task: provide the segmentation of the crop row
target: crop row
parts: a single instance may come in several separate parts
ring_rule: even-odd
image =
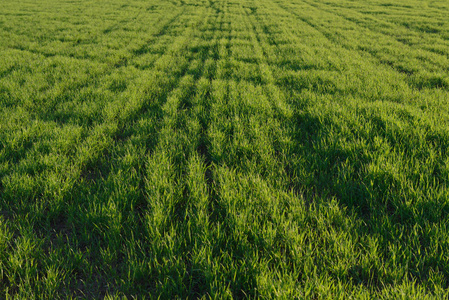
[[[400,297],[446,297],[449,274],[447,205],[449,171],[448,62],[445,3],[429,1],[316,1],[310,0],[122,1],[46,1],[42,4],[7,0],[0,10],[0,292],[14,297],[58,298],[65,297],[257,298]]]

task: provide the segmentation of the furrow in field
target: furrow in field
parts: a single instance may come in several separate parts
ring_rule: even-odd
[[[125,95],[132,96],[123,103],[123,98],[119,98],[114,102],[109,103],[102,112],[104,123],[93,127],[88,132],[82,143],[77,140],[72,141],[76,147],[74,154],[68,157],[64,156],[60,160],[63,165],[57,170],[46,175],[49,178],[59,177],[58,181],[65,187],[57,191],[52,191],[42,179],[38,179],[39,173],[24,183],[32,187],[41,186],[33,191],[29,189],[29,194],[22,194],[22,203],[17,203],[9,208],[16,211],[21,211],[21,205],[26,205],[26,201],[39,198],[45,200],[41,209],[45,217],[46,204],[52,203],[53,217],[56,211],[61,211],[71,203],[72,193],[80,184],[87,183],[91,180],[102,179],[107,176],[101,166],[108,162],[107,153],[114,153],[110,147],[115,145],[114,140],[127,123],[138,117],[144,107],[153,101],[163,101],[165,92],[178,83],[172,80],[166,80],[166,78],[176,78],[170,74],[181,72],[186,72],[187,67],[186,63],[175,62],[170,60],[177,56],[176,52],[183,51],[182,44],[187,42],[192,30],[185,30],[185,35],[173,40],[172,51],[160,58],[155,71],[142,78],[153,80],[144,83],[133,93],[125,93]],[[16,188],[20,188],[19,178],[7,176],[7,174],[1,174],[7,177],[2,178],[5,203],[11,203],[8,199],[17,197]],[[95,175],[89,175],[95,164]],[[22,159],[17,164],[19,172]],[[30,142],[30,150],[36,151]],[[39,122],[35,124],[52,124]],[[38,213],[35,218],[40,218]],[[66,215],[65,219],[71,217]],[[79,195],[81,199],[84,197]]]
[[[288,23],[282,22],[283,18],[279,16],[279,21],[283,26],[282,30],[285,34],[276,39],[275,43],[280,51],[278,56],[283,58],[284,62],[279,65],[280,69],[276,77],[292,90],[298,92],[312,85],[316,89],[322,86],[330,93],[340,93],[344,95],[357,94],[366,99],[388,101],[410,105],[424,105],[422,93],[430,97],[437,93],[444,104],[447,92],[435,88],[442,79],[438,77],[428,77],[424,76],[410,79],[408,75],[396,72],[392,72],[390,67],[379,67],[378,58],[371,57],[371,54],[365,54],[341,47],[337,44],[328,44],[314,33],[306,30],[309,26],[297,26],[291,25],[298,21],[295,17],[291,17]],[[301,74],[302,70],[311,69],[323,70],[317,78],[322,82],[318,85],[301,76],[301,80],[290,80]],[[435,114],[443,116],[444,113],[440,114],[441,109],[446,110],[444,105],[439,105],[425,110],[426,119],[431,120]],[[289,16],[291,12],[285,11]],[[305,43],[309,47],[303,47]],[[291,56],[294,52],[296,57]],[[289,69],[296,72],[286,71]],[[339,72],[330,72],[334,70]]]
[[[137,48],[152,35],[157,36],[181,14],[186,7],[182,7],[167,5],[160,5],[143,14],[141,12],[146,7],[151,8],[155,5],[146,4],[136,12],[132,12],[132,19],[137,14],[141,18],[137,18],[133,24],[122,24],[122,22],[117,22],[121,25],[120,31],[104,33],[106,29],[101,26],[91,24],[97,21],[101,24],[103,21],[104,15],[100,13],[96,15],[91,19],[81,19],[71,26],[62,22],[62,29],[55,28],[51,21],[47,21],[54,31],[55,37],[43,43],[37,42],[33,40],[27,40],[28,36],[26,32],[20,33],[16,36],[12,35],[6,40],[10,40],[9,48],[16,48],[47,56],[64,56],[84,59],[88,58],[94,61],[110,63],[113,67],[116,63],[116,54],[124,55],[128,57],[129,52],[134,52],[133,48]],[[129,12],[126,10],[119,10],[111,17],[116,23],[115,19],[120,17],[120,12],[126,16]],[[164,10],[173,10],[168,14],[163,14]],[[56,24],[57,20],[52,21]],[[94,10],[99,8],[95,6]]]
[[[445,37],[445,28],[447,28],[447,22],[448,17],[447,10],[443,8],[432,8],[431,4],[425,2],[419,1],[408,3],[410,5],[398,5],[398,3],[358,3],[354,5],[354,3],[342,1],[334,2],[331,1],[326,3],[322,3],[319,5],[326,5],[328,8],[335,7],[337,12],[339,10],[348,12],[349,8],[355,13],[363,14],[365,20],[375,20],[380,24],[388,24],[388,28],[394,25],[401,29],[396,34],[401,34],[404,30],[416,34],[425,34],[420,36],[425,39],[429,38],[434,40],[436,39],[444,43],[447,39],[447,34]],[[382,25],[380,30],[386,30]]]
[[[94,85],[99,90],[105,89],[101,84],[106,84],[117,72],[119,67],[125,66],[128,60],[127,55],[115,59],[115,55],[111,56],[112,60],[110,64],[103,64],[99,65],[92,61],[84,59],[80,60],[72,57],[56,56],[50,59],[41,60],[35,57],[30,57],[27,65],[22,66],[15,63],[11,67],[14,72],[12,77],[3,81],[5,90],[9,92],[9,102],[12,106],[16,106],[28,98],[33,98],[36,93],[32,90],[27,94],[18,94],[16,93],[26,89],[18,87],[16,83],[10,84],[10,81],[26,83],[32,88],[43,90],[48,89],[48,99],[40,99],[28,101],[24,106],[29,108],[30,114],[36,114],[36,117],[43,120],[56,121],[51,117],[65,117],[58,114],[53,114],[53,111],[64,107],[65,102],[77,97],[79,90],[84,91],[86,86],[91,90]],[[42,80],[36,83],[36,87],[33,86],[34,72],[48,73],[46,68],[53,68],[55,64],[61,64],[61,62],[69,63],[70,70],[58,70],[61,74],[56,73],[55,76],[48,76],[44,80],[50,81],[49,84]],[[169,27],[180,26],[173,23],[180,14],[176,14],[172,19],[168,18],[168,23],[161,22],[163,26],[158,31],[156,27],[155,35],[162,36]],[[56,81],[58,84],[57,76],[64,76],[69,77],[72,81],[66,83],[63,79],[62,84],[52,87],[51,81]],[[150,57],[152,58],[145,66],[150,66],[162,55],[162,51]],[[74,76],[67,73],[77,71],[85,72],[84,76],[80,76],[81,81]],[[163,43],[159,43],[158,47],[167,47]],[[170,42],[168,38],[165,38],[166,43]],[[74,66],[79,63],[80,67]],[[139,66],[138,62],[135,63]]]
[[[205,245],[208,240],[204,235],[210,234],[209,216],[210,212],[210,198],[214,184],[207,177],[212,167],[208,157],[206,134],[209,120],[207,108],[209,100],[211,80],[215,77],[215,62],[208,57],[216,57],[217,45],[220,35],[215,27],[221,16],[214,13],[214,9],[209,9],[209,16],[197,29],[188,46],[188,50],[196,54],[190,65],[191,69],[181,80],[180,86],[172,91],[163,107],[163,117],[159,140],[154,152],[146,157],[146,190],[148,202],[145,230],[147,234],[143,241],[150,239],[160,246],[150,249],[144,249],[156,257],[152,268],[157,268],[160,276],[165,277],[170,270],[183,270],[187,272],[178,278],[189,290],[191,296],[201,292],[201,275],[198,264],[200,260],[204,260],[206,255],[210,255],[210,248]],[[174,250],[185,253],[184,257],[172,262],[164,262]],[[153,289],[159,291],[166,289],[165,283],[154,283]],[[164,246],[168,240],[173,240],[171,247]],[[194,232],[199,236],[191,236]],[[205,36],[208,41],[202,41]]]
[[[194,79],[197,73],[202,71],[203,66],[198,59],[192,56],[189,49],[195,45],[196,30],[190,29],[188,34],[176,41],[172,49],[168,49],[169,56],[178,57],[176,53],[184,54],[188,59],[185,64],[178,64],[177,68],[185,69],[179,74],[173,66],[168,65],[167,73],[157,75],[176,79],[172,86],[164,88],[168,93],[166,97],[159,97],[161,101],[151,110],[160,110],[161,115],[157,117],[153,114],[143,115],[138,125],[143,126],[152,124],[157,127],[153,131],[151,138],[152,149],[145,147],[140,147],[140,159],[145,161],[139,163],[139,172],[145,179],[138,180],[137,186],[145,190],[145,186],[156,184],[151,180],[156,180],[150,175],[166,167],[165,162],[157,159],[162,155],[171,161],[175,160],[175,179],[180,181],[180,185],[170,181],[176,187],[181,187],[185,177],[177,177],[185,164],[181,151],[189,150],[190,144],[183,131],[178,132],[173,126],[184,124],[189,121],[190,98],[196,84]],[[105,194],[111,194],[108,203],[100,202],[87,194],[85,203],[90,203],[86,209],[95,213],[97,206],[104,207],[111,205],[119,208],[111,211],[115,219],[110,221],[123,220],[124,224],[134,217],[119,217],[127,211],[132,214],[136,213],[143,219],[140,223],[139,229],[133,228],[133,236],[137,243],[151,244],[154,240],[149,243],[145,240],[149,237],[142,234],[149,233],[148,227],[159,223],[148,223],[152,214],[156,214],[159,208],[170,209],[170,196],[166,194],[166,201],[160,203],[153,190],[149,190],[139,203],[135,203],[136,199],[131,198],[132,202],[127,205],[126,209],[118,207],[123,205],[123,199],[112,190],[106,190]],[[132,140],[140,136],[139,132],[134,132],[131,140],[125,139],[119,143],[114,144],[114,148],[129,144],[132,150]],[[185,17],[185,21],[199,21],[204,19],[204,15],[195,14]],[[111,231],[107,234],[112,238],[117,238],[121,235],[120,231]],[[113,171],[105,177],[108,178],[121,177],[120,172]],[[160,68],[168,61],[161,58],[161,63],[154,64],[156,69]],[[117,253],[132,260],[137,257],[129,257],[130,253]],[[98,185],[93,184],[92,189],[102,188],[103,184]],[[176,217],[181,212],[176,208],[176,215],[166,215]],[[159,253],[157,249],[153,249],[152,255]],[[154,118],[163,118],[154,124]],[[127,272],[134,273],[135,269],[130,268]],[[113,183],[124,192],[120,187],[119,182]],[[163,224],[157,229],[163,231]],[[192,137],[199,133],[193,132]],[[143,246],[144,251],[150,251]],[[121,287],[125,292],[127,287]],[[95,235],[102,235],[101,231]],[[164,251],[162,245],[160,250]],[[140,135],[145,135],[144,131]],[[156,165],[151,164],[156,161]],[[148,252],[143,253],[148,256]],[[170,177],[172,175],[164,174]],[[156,178],[159,180],[164,178]],[[156,239],[157,237],[150,235]]]
[[[411,105],[416,105],[416,100],[409,101],[410,97],[422,97],[415,92],[411,93],[410,89],[404,88],[403,84],[396,87],[391,86],[391,83],[397,84],[398,81],[402,81],[405,79],[394,75],[386,69],[379,69],[374,62],[372,63],[364,61],[360,66],[351,66],[354,62],[354,56],[349,56],[350,51],[337,47],[331,46],[328,52],[323,51],[320,56],[330,58],[337,53],[340,63],[336,66],[345,66],[344,72],[347,74],[347,78],[341,77],[341,73],[337,73],[328,79],[331,89],[327,92],[330,97],[337,92],[341,93],[339,97],[335,98],[336,104],[347,106],[347,103],[352,103],[352,101],[348,101],[347,96],[349,94],[356,95],[361,98],[359,103],[367,103],[362,105],[372,106],[368,103],[372,100],[388,100],[393,102],[406,104],[407,105],[399,104],[396,109],[400,110],[405,109],[409,109]],[[306,85],[301,87],[302,81],[308,77],[306,72],[303,73],[299,72],[291,73],[292,78],[288,81],[294,79],[295,86],[290,87],[295,88],[299,85],[297,92],[302,93],[306,96],[303,92],[308,90],[318,92],[321,85],[326,84],[322,79],[327,77],[327,74],[332,74],[331,71],[320,73],[320,78],[316,78],[316,80],[320,79],[316,85],[308,86]],[[435,113],[431,112],[426,113],[420,112],[422,119],[429,120],[429,117]],[[378,76],[384,80],[377,82],[371,82]],[[366,72],[365,74],[357,72],[357,68],[361,68]],[[385,93],[371,94],[375,90],[380,90]],[[367,80],[362,83],[356,83],[359,79]],[[389,94],[396,94],[393,96],[384,97]],[[390,81],[385,76],[391,76]],[[443,97],[445,91],[440,91]],[[428,126],[432,126],[433,122],[431,121]],[[297,94],[297,98],[301,96],[301,94]],[[289,57],[286,53],[285,57]],[[299,57],[303,56],[299,53]],[[352,110],[354,108],[347,108]]]
[[[359,93],[368,98],[383,97],[383,95],[368,95],[375,90],[361,87],[365,84],[374,85],[387,85],[389,83],[371,82],[375,73],[385,73],[386,68],[379,69],[375,60],[367,60],[366,55],[355,52],[340,45],[335,39],[304,17],[298,15],[294,9],[290,9],[281,4],[273,2],[277,7],[281,8],[290,19],[288,24],[284,23],[282,29],[283,34],[278,34],[273,41],[277,46],[278,55],[279,59],[277,63],[277,78],[278,82],[298,92],[308,89],[313,89],[322,93],[334,94],[335,93],[346,94]],[[358,81],[351,81],[344,76],[343,72],[350,73],[357,73]],[[299,80],[291,81],[290,76],[298,77]],[[389,73],[389,76],[394,77],[402,76]],[[308,77],[308,73],[317,77]],[[358,71],[363,68],[365,73]],[[390,82],[397,82],[396,78]],[[314,71],[314,74],[308,71]]]
[[[323,195],[322,191],[330,192],[330,197],[335,197],[349,207],[354,207],[353,200],[358,199],[356,207],[369,207],[375,211],[379,203],[360,202],[367,190],[363,183],[359,185],[355,182],[361,181],[365,178],[374,175],[368,171],[364,174],[363,167],[358,166],[354,166],[357,171],[347,176],[355,176],[359,178],[352,182],[352,179],[347,178],[343,187],[338,185],[339,175],[335,170],[339,169],[348,172],[346,167],[339,168],[340,160],[352,155],[356,155],[356,158],[351,158],[351,161],[358,162],[369,165],[375,165],[376,161],[363,146],[356,146],[357,150],[354,152],[346,150],[355,145],[350,139],[346,139],[345,146],[335,148],[326,146],[326,142],[333,144],[330,133],[335,134],[336,128],[342,128],[341,120],[354,121],[352,117],[349,117],[342,111],[347,111],[350,115],[356,105],[361,105],[367,110],[371,105],[367,103],[363,104],[366,100],[366,96],[356,100],[348,98],[344,94],[334,98],[330,92],[327,100],[316,94],[312,96],[308,91],[317,93],[318,86],[310,88],[306,93],[307,87],[303,87],[302,93],[290,98],[296,102],[289,103],[295,113],[294,119],[298,124],[294,124],[291,139],[296,142],[298,146],[295,150],[298,156],[293,155],[289,157],[290,168],[294,169],[300,180],[298,185],[308,187],[315,186],[317,191],[320,191],[318,198]],[[350,122],[342,127],[350,127],[355,126],[361,134],[357,139],[369,136],[362,133],[366,130],[370,130],[363,120],[363,114],[358,126]],[[380,226],[374,222],[368,222],[369,226],[365,229],[368,234],[375,236],[375,232],[380,230]],[[403,200],[398,199],[395,205],[399,206],[398,210],[405,212],[411,213],[404,205]],[[390,211],[386,215],[390,218],[388,222],[401,222],[399,218]],[[391,137],[395,134],[384,134],[383,130],[378,130],[375,134],[379,135],[391,140]],[[365,222],[369,219],[362,210],[360,215],[358,216],[359,220]],[[310,180],[310,170],[320,170],[320,174],[312,175],[315,179]],[[404,162],[403,168],[413,168],[414,163],[411,164]],[[410,146],[394,144],[397,147],[401,147],[403,152]],[[444,188],[434,194],[435,199],[441,199],[437,194],[443,193]],[[410,106],[400,106],[391,109],[410,109]],[[376,199],[382,199],[382,192],[376,191],[377,194]],[[350,73],[351,70],[346,69],[348,76],[355,76],[359,74]],[[312,144],[307,145],[307,134],[312,141]],[[376,119],[383,119],[386,115],[376,115]],[[428,118],[420,115],[419,119],[423,121]],[[419,133],[412,138],[420,140]],[[408,182],[412,182],[412,177],[408,177]],[[330,111],[330,116],[323,112]],[[371,147],[372,142],[368,142],[368,147]],[[438,158],[437,164],[443,163]],[[405,154],[401,151],[399,155],[399,157]],[[334,47],[329,47],[331,51],[335,50]],[[344,110],[338,107],[343,104]],[[274,40],[272,44],[280,44]],[[439,190],[438,183],[434,187]],[[293,76],[299,77],[299,72]],[[444,142],[441,146],[444,152]],[[407,192],[413,194],[410,188]],[[344,59],[341,63],[348,63]],[[298,161],[299,156],[304,159]],[[354,77],[350,77],[349,80],[354,80]],[[346,188],[352,186],[353,190]],[[404,98],[406,94],[399,96]],[[335,145],[339,145],[338,139]],[[340,54],[346,52],[341,50]],[[301,135],[306,132],[306,136]],[[328,165],[327,166],[327,162],[332,162]],[[329,176],[327,180],[323,179]],[[442,200],[434,200],[438,202]]]
[[[188,89],[188,86],[179,87],[186,78],[194,77],[190,73],[194,72],[197,66],[193,66],[191,60],[195,58],[187,51],[191,44],[191,39],[194,35],[194,30],[186,27],[186,30],[176,38],[174,38],[172,44],[167,47],[165,53],[160,56],[154,63],[153,68],[147,71],[139,72],[140,78],[137,83],[132,92],[130,101],[127,102],[117,101],[117,106],[105,111],[108,120],[117,120],[119,127],[116,131],[118,133],[125,128],[129,131],[126,135],[129,137],[134,134],[133,130],[133,126],[148,119],[153,120],[159,129],[155,129],[155,134],[151,138],[151,143],[156,145],[160,131],[163,126],[162,120],[164,113],[164,107],[173,94],[178,93],[184,89]],[[191,15],[184,17],[184,22],[192,19],[200,20],[203,15]],[[127,139],[122,137],[120,142],[126,142]],[[147,148],[146,151],[150,155],[151,149]],[[127,92],[124,96],[131,96]],[[181,22],[178,27],[183,27]],[[185,103],[182,105],[189,105]]]
[[[275,110],[278,104],[272,96],[276,90],[272,83],[271,72],[268,68],[264,51],[252,19],[248,17],[247,10],[239,3],[229,4],[229,27],[224,28],[229,34],[229,39],[222,40],[220,44],[217,79],[212,82],[211,105],[210,111],[211,119],[208,132],[210,142],[209,151],[213,165],[212,173],[214,193],[212,197],[214,210],[209,219],[220,231],[212,231],[216,241],[215,247],[207,247],[208,251],[212,251],[212,259],[219,254],[232,264],[233,268],[226,270],[218,266],[219,280],[229,280],[233,272],[240,275],[240,282],[233,281],[229,288],[235,297],[240,297],[242,287],[254,296],[261,295],[254,282],[264,277],[252,269],[246,270],[246,264],[259,262],[268,268],[275,268],[276,260],[273,256],[270,264],[264,262],[269,259],[271,244],[263,244],[264,235],[256,230],[256,226],[266,226],[281,231],[282,225],[272,219],[277,218],[276,206],[288,198],[281,191],[285,183],[281,179],[283,172],[281,164],[276,158],[275,139],[282,139],[281,118]],[[267,190],[276,194],[269,203],[265,197]],[[256,248],[264,253],[259,259],[251,255]],[[262,241],[253,246],[244,239],[254,239]],[[260,210],[254,210],[251,205],[256,205]],[[302,203],[300,199],[294,198],[298,204]]]
[[[337,2],[340,12],[308,0],[204,0],[111,0],[106,3],[91,0],[73,1],[45,0],[43,9],[32,3],[17,2],[25,9],[14,20],[33,20],[36,26],[16,26],[15,34],[25,37],[22,46],[49,53],[86,55],[90,60],[71,59],[58,54],[47,58],[24,51],[8,50],[0,63],[0,111],[0,262],[3,284],[0,290],[14,297],[68,298],[145,297],[166,299],[207,298],[331,298],[339,295],[348,298],[394,297],[406,294],[443,295],[449,279],[445,217],[449,213],[448,196],[448,106],[447,91],[441,88],[410,85],[410,76],[380,62],[380,58],[357,47],[362,43],[381,37],[380,45],[402,46],[391,36],[352,23],[362,18],[361,9],[403,0],[369,2]],[[71,30],[54,31],[65,22],[75,25],[80,36],[70,36]],[[397,50],[395,58],[418,49],[406,47]],[[71,43],[73,52],[50,47]],[[348,19],[349,5],[357,12],[354,20]],[[350,40],[351,30],[360,31],[357,41]],[[31,42],[38,38],[51,42],[37,46]],[[421,70],[429,71],[433,66],[423,60]],[[62,14],[59,10],[73,13],[59,23]],[[92,9],[82,11],[86,1],[93,5]],[[33,9],[37,11],[42,20],[33,17]],[[375,26],[374,18],[363,25]],[[107,13],[98,17],[101,6]],[[99,21],[98,29],[88,26]]]
[[[286,3],[278,4],[285,9],[289,6],[292,6],[292,11],[294,15],[315,28],[325,36],[329,41],[337,46],[342,47],[353,53],[355,49],[361,55],[361,59],[366,60],[365,55],[369,55],[376,60],[376,64],[382,64],[388,68],[392,68],[397,72],[406,76],[406,81],[411,88],[421,89],[424,88],[441,88],[445,89],[448,86],[446,82],[447,81],[442,73],[437,73],[432,75],[431,71],[438,71],[435,67],[434,63],[430,62],[424,65],[421,59],[415,58],[411,60],[404,56],[397,56],[393,55],[393,62],[388,53],[365,51],[362,46],[357,46],[357,42],[347,33],[347,29],[343,29],[338,32],[325,25],[333,20],[339,20],[329,16],[323,21],[322,17],[318,18],[314,16],[320,15],[320,11],[302,1],[301,4],[297,3],[285,4]],[[301,12],[305,10],[315,12],[305,15]],[[365,41],[363,35],[358,40]],[[417,76],[408,77],[415,72]],[[356,31],[354,32],[357,36],[361,34]],[[298,8],[304,6],[302,10]],[[372,39],[366,41],[372,41]]]
[[[121,98],[117,98],[119,99],[115,99],[116,103],[110,101],[111,99],[108,100],[111,102],[109,102],[106,107],[103,107],[104,111],[103,112],[99,111],[100,115],[103,114],[103,118],[105,121],[108,117],[113,118],[115,117],[107,115],[111,113],[107,110],[113,109],[114,106],[118,106],[116,105],[119,104],[124,100]],[[45,115],[39,115],[35,118],[40,121],[42,120],[45,122],[46,120]],[[106,72],[107,73],[102,75],[103,78],[108,79],[109,74]],[[149,101],[149,100],[142,97],[143,98],[138,100],[140,101]],[[60,106],[64,104],[65,103],[58,103],[54,103],[59,106]],[[135,93],[134,97],[139,97],[145,95],[136,95]],[[53,113],[54,115],[54,110],[51,112],[51,109],[49,109],[48,113]],[[49,122],[52,123],[51,121],[58,121],[56,120],[51,120],[50,118]],[[115,70],[110,70],[111,73],[115,72]],[[96,76],[96,74],[93,74],[91,78]],[[64,125],[64,122],[62,122],[61,125]],[[90,130],[94,131],[96,130],[92,129]],[[95,79],[98,80],[98,78]],[[176,39],[175,42],[176,44]]]
[[[334,15],[338,16],[356,25],[351,29],[351,33],[358,32],[361,37],[365,40],[374,40],[378,42],[377,48],[381,48],[383,44],[396,49],[401,49],[400,43],[406,48],[401,50],[415,58],[418,58],[422,61],[426,62],[431,66],[437,67],[444,70],[448,65],[448,57],[449,53],[443,54],[432,51],[419,47],[422,42],[426,44],[433,43],[443,44],[449,45],[442,40],[434,40],[436,39],[427,40],[427,35],[421,33],[415,47],[406,40],[414,37],[407,33],[413,30],[407,27],[399,27],[396,23],[395,25],[400,28],[394,28],[392,23],[377,18],[367,19],[360,13],[358,14],[352,9],[347,9],[341,8],[337,10],[328,7],[331,4],[325,4],[307,1],[302,1],[318,9]],[[392,44],[392,40],[398,41],[398,44]],[[350,26],[341,24],[346,28],[350,28]],[[367,30],[360,30],[361,27]],[[429,54],[427,55],[423,54],[422,52]],[[423,51],[418,53],[417,50]]]
[[[250,21],[249,29],[252,34],[252,38],[255,50],[254,53],[260,53],[259,64],[261,76],[264,83],[262,87],[264,95],[271,104],[272,108],[272,114],[267,122],[277,124],[278,128],[267,132],[270,138],[271,150],[269,151],[271,155],[266,159],[275,163],[267,169],[276,170],[276,165],[280,167],[274,174],[276,175],[271,179],[275,186],[292,188],[296,193],[301,194],[299,190],[292,185],[292,178],[285,169],[286,165],[285,156],[288,152],[288,148],[291,141],[288,135],[289,130],[288,126],[291,121],[293,116],[292,111],[293,106],[288,102],[288,98],[282,84],[276,78],[278,74],[275,69],[277,68],[277,59],[276,52],[280,50],[275,46],[270,45],[269,41],[275,41],[275,38],[271,36],[271,31],[266,27],[273,24],[266,24],[258,18],[261,7],[260,3],[251,2],[251,13],[247,12],[247,17]],[[286,176],[287,180],[283,183],[278,179]],[[261,103],[262,107],[265,104]]]

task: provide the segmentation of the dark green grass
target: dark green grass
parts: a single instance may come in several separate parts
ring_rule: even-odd
[[[97,298],[215,298],[267,298],[296,299],[447,298],[449,285],[449,149],[448,4],[444,1],[316,1],[312,0],[122,1],[16,1],[4,0],[0,8],[0,296],[21,299]]]

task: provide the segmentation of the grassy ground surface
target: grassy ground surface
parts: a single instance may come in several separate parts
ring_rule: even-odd
[[[448,297],[449,277],[449,2],[424,0],[211,0],[104,0],[1,0],[0,15],[0,295],[30,299],[127,297],[146,298],[254,298],[315,299]]]

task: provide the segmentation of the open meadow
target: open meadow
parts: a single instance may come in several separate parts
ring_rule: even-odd
[[[0,2],[0,298],[35,299],[99,298],[174,299],[410,299],[449,298],[449,0],[7,0]]]

